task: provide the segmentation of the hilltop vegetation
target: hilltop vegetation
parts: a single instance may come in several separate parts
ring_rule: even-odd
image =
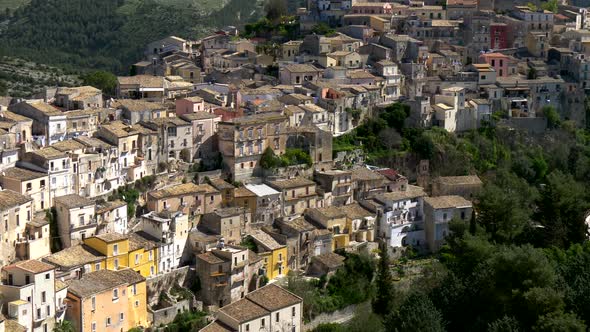
[[[130,65],[141,58],[142,51],[148,43],[168,35],[175,35],[186,38],[198,38],[224,25],[239,25],[252,20],[260,15],[263,6],[257,1],[227,0],[219,1],[201,0],[58,0],[31,0],[30,4],[25,4],[10,14],[9,21],[0,36],[0,54],[15,56],[38,62],[68,67],[72,69],[102,69],[120,73],[127,73]]]

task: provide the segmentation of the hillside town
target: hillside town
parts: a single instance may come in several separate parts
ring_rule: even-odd
[[[372,135],[389,150],[403,150],[408,130],[434,130],[457,136],[494,127],[540,135],[565,120],[577,127],[588,126],[587,96],[590,83],[590,13],[587,1],[557,2],[554,11],[520,1],[420,0],[389,2],[346,0],[311,0],[284,22],[268,22],[293,28],[287,37],[261,29],[225,27],[206,37],[192,40],[171,36],[146,44],[142,58],[131,67],[131,75],[117,77],[115,91],[105,91],[93,86],[54,86],[30,98],[1,98],[0,103],[0,271],[0,331],[49,332],[68,322],[75,331],[163,331],[185,313],[203,313],[203,332],[245,331],[313,331],[302,296],[288,287],[289,276],[323,280],[345,266],[348,255],[383,256],[383,249],[391,259],[436,255],[446,244],[454,222],[472,223],[484,182],[476,172],[437,172],[432,160],[417,154],[393,154],[377,159],[365,139],[361,131],[373,119],[382,119],[384,129]]]

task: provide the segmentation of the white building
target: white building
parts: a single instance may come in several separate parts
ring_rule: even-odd
[[[158,271],[162,273],[169,272],[179,266],[186,244],[190,227],[187,215],[180,212],[163,212],[161,213],[151,212],[142,216],[139,229],[158,240]]]
[[[248,294],[243,298],[233,303],[223,307],[217,312],[217,319],[213,322],[201,330],[201,332],[246,331],[281,331],[298,332],[302,331],[302,318],[301,314],[303,302],[301,298],[286,290],[274,284],[269,284],[261,288]]]
[[[439,196],[435,197],[424,197],[425,232],[429,250],[433,252],[438,251],[444,243],[444,239],[449,233],[449,222],[454,219],[466,221],[470,220],[473,208],[471,202],[460,196]]]
[[[2,285],[0,285],[0,292],[3,296],[0,300],[2,304],[7,305],[8,313],[8,318],[15,321],[31,332],[43,332],[52,331],[55,324],[63,320],[66,308],[65,300],[67,293],[67,286],[62,282],[55,279],[54,267],[49,264],[35,260],[26,260],[2,268]]]
[[[55,198],[55,204],[59,234],[65,248],[81,243],[87,237],[95,236],[97,232],[97,222],[95,214],[95,202],[78,195],[73,194]]]
[[[98,226],[98,234],[109,233],[127,234],[128,230],[128,221],[127,206],[126,202],[120,200],[109,202],[96,205],[96,214]]]
[[[410,246],[417,247],[421,247],[425,246],[425,241],[423,211],[423,197],[426,195],[423,188],[409,185],[405,191],[397,191],[376,195],[372,202],[377,208],[377,236],[386,240],[390,247],[396,248]]]
[[[435,124],[443,128],[449,132],[454,132],[457,130],[458,118],[458,113],[463,111],[465,107],[465,89],[461,87],[452,87],[444,89],[442,95],[435,95],[435,100],[433,108],[435,112]]]

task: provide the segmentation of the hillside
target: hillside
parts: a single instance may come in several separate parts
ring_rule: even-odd
[[[120,73],[126,73],[130,65],[139,59],[146,44],[159,38],[172,34],[187,38],[197,38],[224,25],[238,25],[257,18],[263,9],[262,1],[224,0],[84,0],[33,0],[28,4],[20,7],[11,14],[8,24],[0,33],[0,54],[20,57],[33,61],[61,66],[71,69],[104,69]]]
[[[9,95],[15,97],[27,97],[42,92],[46,86],[72,86],[80,84],[81,80],[75,75],[71,75],[58,68],[14,58],[6,57],[0,57],[0,95]]]

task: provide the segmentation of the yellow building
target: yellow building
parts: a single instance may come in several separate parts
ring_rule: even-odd
[[[257,247],[257,254],[264,259],[264,263],[266,275],[269,279],[274,279],[278,277],[285,276],[289,271],[287,263],[287,247],[279,243],[272,237],[268,234],[262,231],[255,231],[250,235]]]
[[[130,269],[127,269],[118,271],[118,274],[128,283],[127,288],[128,310],[127,319],[130,327],[148,327],[150,324],[147,313],[147,287],[145,278],[137,273]]]
[[[124,268],[130,268],[139,273],[144,277],[148,277],[157,274],[157,247],[153,242],[135,233],[124,235],[116,233],[108,233],[85,239],[84,244],[105,256],[103,267],[110,270],[118,270]]]

